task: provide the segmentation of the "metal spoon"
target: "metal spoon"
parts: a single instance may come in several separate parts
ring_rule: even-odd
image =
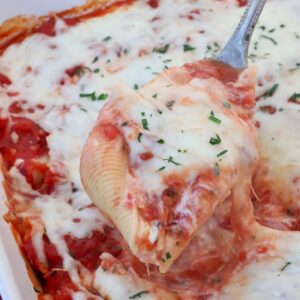
[[[221,62],[230,66],[236,69],[243,69],[247,67],[247,60],[249,43],[254,29],[256,25],[263,8],[267,0],[248,0],[248,6],[238,26],[233,34],[225,46],[217,56],[214,60]]]

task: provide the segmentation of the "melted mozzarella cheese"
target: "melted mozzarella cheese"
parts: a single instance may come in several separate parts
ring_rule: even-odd
[[[161,0],[158,9],[151,9],[145,1],[138,1],[129,8],[122,8],[112,14],[85,21],[73,27],[67,27],[61,20],[57,24],[58,35],[53,37],[37,34],[16,45],[10,46],[0,58],[0,71],[8,76],[14,83],[6,89],[0,86],[1,108],[1,117],[7,116],[7,107],[11,101],[26,99],[30,105],[41,103],[46,105],[46,111],[28,115],[50,132],[48,141],[52,163],[62,162],[69,178],[80,190],[72,196],[74,206],[78,208],[90,204],[88,197],[83,193],[79,177],[79,156],[85,140],[95,121],[96,117],[104,102],[98,101],[93,102],[87,98],[80,97],[80,94],[93,92],[110,94],[115,82],[122,82],[130,87],[141,86],[167,67],[176,66],[215,54],[226,41],[243,12],[232,0],[222,1],[200,0],[196,1],[170,0]],[[249,53],[250,61],[258,66],[258,96],[278,82],[279,86],[274,96],[258,101],[256,118],[260,123],[261,155],[268,157],[268,167],[275,183],[272,187],[278,186],[276,180],[283,183],[286,191],[298,195],[298,186],[292,185],[292,180],[299,175],[299,139],[295,130],[299,123],[299,105],[286,102],[293,93],[299,92],[299,69],[300,35],[298,18],[300,11],[299,0],[273,1],[268,2],[253,37]],[[69,261],[69,256],[63,246],[62,233],[69,230],[76,235],[81,236],[94,226],[99,227],[102,223],[100,213],[97,218],[93,210],[86,211],[87,224],[82,222],[82,229],[75,228],[70,216],[75,212],[65,204],[67,197],[63,193],[51,203],[41,199],[39,205],[43,222],[47,224],[50,240],[59,248],[65,261]],[[247,288],[248,299],[267,297],[267,292],[263,284],[270,274],[268,270],[279,268],[280,264],[278,260],[271,260],[267,262],[254,264],[245,271],[245,281],[242,285],[238,283],[228,286],[225,293],[231,295]],[[275,295],[289,295],[288,300],[299,294],[300,289],[293,280],[300,265],[296,259],[291,268],[286,270],[290,280],[282,282],[286,275],[266,282]],[[283,233],[277,237],[287,246],[278,248],[280,255],[284,255],[289,262],[294,256],[287,249],[300,249],[298,234],[288,235]],[[76,84],[72,83],[64,71],[79,64],[89,67],[93,72],[86,71]],[[14,168],[11,172],[17,179],[20,189],[30,188]],[[272,116],[262,111],[261,106],[271,105],[277,108],[277,113]],[[167,53],[159,53],[152,50],[169,45]],[[187,43],[197,49],[194,51],[184,52],[183,47]],[[20,92],[19,96],[6,97],[6,90]],[[63,104],[72,107],[67,112],[61,113]],[[56,207],[59,197],[65,201]],[[59,216],[65,216],[66,220],[58,221]],[[56,233],[60,233],[60,239],[56,238]],[[99,57],[96,62],[92,63],[95,57]],[[58,222],[51,222],[52,217]],[[62,79],[67,83],[60,84]],[[104,41],[107,36],[112,38]],[[49,209],[53,214],[49,216]]]
[[[283,300],[298,299],[300,286],[298,278],[300,273],[299,268],[300,261],[299,256],[299,247],[300,239],[298,233],[285,232],[285,234],[273,231],[269,231],[264,229],[265,233],[270,236],[274,240],[272,244],[275,248],[270,255],[263,256],[265,255],[258,256],[255,262],[245,266],[241,269],[236,271],[234,275],[230,280],[220,296],[220,300],[236,300],[241,299],[250,300],[254,299],[277,300]]]

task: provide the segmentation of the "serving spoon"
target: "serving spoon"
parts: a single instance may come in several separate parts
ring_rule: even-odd
[[[241,70],[247,68],[247,62],[248,50],[251,37],[260,15],[267,0],[248,0],[248,6],[240,22],[235,31],[225,46],[218,55],[214,59],[215,61],[223,63],[237,69]]]

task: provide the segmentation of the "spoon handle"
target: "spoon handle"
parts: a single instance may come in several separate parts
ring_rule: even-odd
[[[215,60],[222,62],[231,66],[238,69],[243,69],[247,67],[247,60],[249,43],[254,29],[264,6],[267,0],[248,0],[248,6],[238,26],[233,34],[225,46],[217,56]]]

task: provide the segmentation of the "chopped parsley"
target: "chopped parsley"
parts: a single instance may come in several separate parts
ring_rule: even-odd
[[[221,139],[219,135],[217,134],[216,133],[216,137],[211,137],[209,143],[212,145],[216,145],[221,143]]]
[[[170,110],[172,110],[173,106],[174,106],[175,102],[174,100],[169,100],[171,101],[168,101],[165,103],[166,107]]]
[[[97,67],[96,70],[95,68],[93,72],[95,73],[99,73],[100,71],[99,67],[98,69]]]
[[[163,139],[159,139],[158,141],[157,139],[157,143],[162,144],[166,143],[165,142]]]
[[[216,117],[213,111],[211,111],[209,117],[208,116],[209,120],[210,120],[215,123],[217,124],[221,124],[221,120]]]
[[[98,61],[99,57],[98,59],[98,56],[95,56],[92,62],[92,64]]]
[[[108,94],[105,94],[103,93],[99,95],[97,99],[98,100],[106,100],[108,98]]]
[[[196,50],[196,48],[191,46],[192,45],[186,44],[184,44],[183,47],[184,52],[187,52]]]
[[[156,171],[162,171],[167,167],[163,166]]]
[[[87,112],[87,109],[80,107],[80,110],[84,112]]]
[[[160,114],[164,113],[160,110],[158,109],[157,109],[157,112]]]
[[[291,266],[291,262],[286,262],[284,266],[280,269],[280,271],[284,271],[290,264]]]
[[[125,121],[121,124],[121,127],[124,127],[128,125],[128,123],[129,122]]]
[[[270,41],[275,45],[279,44],[272,38],[266,35],[261,34],[260,37],[264,39],[266,39]]]
[[[265,98],[272,97],[275,93],[277,90],[279,86],[279,84],[275,84],[263,94],[263,98]]]
[[[175,161],[174,160],[172,156],[170,156],[166,159],[163,159],[163,160],[178,166],[181,165],[181,164]]]
[[[162,167],[157,170],[158,172],[162,171],[167,167],[164,166]]]
[[[211,52],[212,52],[213,55],[217,53],[220,49],[220,46],[218,42],[214,42],[213,45],[214,46],[208,45],[207,44],[206,48],[205,54],[207,54]]]
[[[157,93],[153,95],[152,94],[152,98],[157,98],[158,94]]]
[[[228,152],[228,150],[224,150],[222,151],[216,155],[218,156],[216,157],[220,157]]]
[[[103,93],[98,96],[97,97],[96,92],[91,92],[93,93],[81,93],[80,96],[82,98],[89,98],[93,101],[100,100],[106,100],[108,98],[108,94],[105,94]]]
[[[261,25],[259,28],[264,31],[266,28],[264,25]]]
[[[148,123],[147,119],[143,118],[145,119],[142,119],[142,125],[145,130],[149,130]]]
[[[289,98],[288,102],[296,103],[299,104],[299,101],[296,100],[300,98],[300,93],[295,93]]]
[[[164,54],[168,51],[169,47],[169,44],[164,45],[166,46],[158,47],[154,48],[153,51],[154,52],[162,54]]]
[[[134,84],[134,90],[138,90],[139,88],[138,84]]]
[[[168,63],[172,62],[172,59],[167,59],[162,62],[164,63]]]
[[[164,264],[167,260],[171,259],[171,255],[168,251],[165,255],[166,256],[162,258],[162,262],[164,262]]]
[[[137,139],[139,143],[141,143],[141,139],[143,134],[141,133],[139,133]]]
[[[110,36],[108,36],[104,38],[103,41],[106,42],[112,39],[112,37]]]
[[[136,299],[141,297],[146,294],[149,294],[149,291],[145,290],[146,291],[141,291],[129,297],[129,299]]]
[[[189,150],[187,149],[178,149],[177,151],[180,153],[185,153]]]

